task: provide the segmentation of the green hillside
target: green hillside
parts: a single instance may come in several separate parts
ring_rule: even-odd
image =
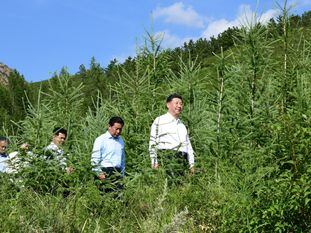
[[[311,232],[311,226],[311,79],[311,46],[310,41],[311,11],[299,16],[289,16],[285,9],[283,15],[266,25],[255,22],[242,28],[229,29],[216,38],[191,41],[173,50],[161,50],[160,39],[148,33],[146,43],[134,58],[128,58],[122,65],[113,60],[107,68],[102,68],[93,57],[88,68],[82,64],[78,73],[70,74],[64,69],[49,80],[43,82],[27,84],[29,101],[25,105],[24,116],[9,126],[7,122],[1,133],[8,136],[11,141],[10,151],[17,150],[21,142],[28,142],[37,156],[33,158],[21,152],[21,161],[27,161],[29,165],[12,176],[1,176],[0,199],[1,229],[5,232]],[[182,120],[188,128],[195,153],[195,174],[188,174],[179,185],[170,185],[162,168],[156,171],[151,169],[148,148],[150,127],[156,116],[165,113],[165,97],[172,92],[181,93],[185,103]],[[125,121],[123,136],[126,143],[126,174],[124,188],[118,197],[113,193],[101,193],[92,179],[90,159],[94,139],[105,131],[108,119],[114,115],[120,115]],[[48,144],[51,138],[51,130],[56,126],[66,127],[69,133],[65,148],[67,159],[76,170],[71,175],[65,174],[56,166],[41,160],[42,148]]]
[[[24,119],[26,114],[25,110],[24,103],[26,103],[26,93],[30,91],[29,84],[24,80],[23,76],[19,74],[17,70],[12,70],[8,67],[0,63],[0,98],[1,102],[0,107],[0,127],[3,127],[7,129],[11,129],[12,125],[12,121],[18,121]]]

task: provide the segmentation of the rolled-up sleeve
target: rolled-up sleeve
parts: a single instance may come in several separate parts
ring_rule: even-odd
[[[151,126],[150,136],[149,145],[149,152],[151,160],[151,164],[154,165],[158,163],[157,158],[156,148],[157,136],[157,130],[158,126],[157,119],[155,119],[155,120]]]
[[[190,168],[194,166],[194,153],[189,137],[188,133],[187,136],[187,144],[188,156],[188,160]]]
[[[92,170],[97,173],[99,173],[101,171],[100,164],[102,160],[101,151],[101,141],[97,138],[94,143],[91,158]]]
[[[121,172],[123,177],[125,174],[125,151],[124,146],[125,148],[124,143],[123,141],[123,146],[121,160]]]

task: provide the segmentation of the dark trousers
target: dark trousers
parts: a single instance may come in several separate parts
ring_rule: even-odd
[[[184,152],[178,152],[170,150],[160,150],[158,153],[158,160],[160,165],[164,170],[168,180],[169,185],[170,184],[179,184],[184,180],[185,176],[185,175],[189,169],[188,158],[188,154]]]
[[[111,167],[104,167],[101,169],[104,174],[105,174],[106,178],[103,180],[99,180],[97,176],[97,180],[99,181],[99,185],[98,186],[100,190],[105,192],[106,193],[112,192],[114,191],[118,191],[122,189],[123,189],[122,177],[121,168]]]

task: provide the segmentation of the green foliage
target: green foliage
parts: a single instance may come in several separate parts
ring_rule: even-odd
[[[2,220],[0,228],[7,232],[309,232],[311,216],[310,202],[311,198],[310,177],[311,120],[310,43],[304,31],[292,29],[299,19],[289,17],[285,3],[282,15],[277,22],[271,21],[267,28],[254,21],[244,27],[225,36],[224,49],[215,42],[189,42],[185,48],[174,51],[161,51],[161,40],[148,33],[144,44],[135,58],[128,58],[125,64],[111,63],[109,69],[103,71],[93,58],[89,70],[82,66],[79,74],[71,76],[64,70],[38,92],[35,104],[28,103],[26,118],[18,123],[17,136],[11,136],[11,149],[17,150],[19,144],[26,141],[32,145],[32,155],[20,151],[18,158],[19,172],[11,175],[2,174],[0,182],[0,212]],[[183,176],[179,185],[171,185],[163,169],[151,170],[148,152],[149,128],[154,118],[165,112],[165,97],[174,91],[183,95],[185,104],[182,120],[187,125],[195,152],[196,174]],[[126,144],[126,176],[124,180],[125,188],[119,192],[103,193],[98,189],[91,173],[90,156],[94,140],[106,130],[108,119],[114,115],[119,115],[126,121],[123,133]],[[51,132],[54,126],[62,126],[69,130],[68,140],[65,149],[67,161],[76,170],[68,175],[55,160],[47,160],[42,149],[51,141]],[[100,88],[93,88],[88,101],[84,91],[91,87],[91,79],[95,79]],[[208,65],[201,57],[212,56],[213,51],[220,51],[212,59],[213,63]],[[233,39],[234,46],[229,50],[224,50]],[[302,18],[304,25],[310,14],[304,14]],[[197,48],[202,49],[202,55],[195,52]],[[110,77],[111,81],[103,81],[105,77]]]
[[[26,114],[24,104],[26,97],[25,93],[29,90],[29,86],[24,79],[25,78],[15,70],[12,70],[8,78],[8,85],[4,86],[0,85],[0,98],[1,102],[0,109],[0,127],[6,126],[4,127],[10,130],[11,134],[11,125],[12,127],[11,121],[18,121],[24,118]]]

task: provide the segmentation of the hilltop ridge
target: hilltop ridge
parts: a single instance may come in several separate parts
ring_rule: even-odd
[[[8,78],[12,70],[11,68],[10,68],[6,65],[0,62],[0,84],[3,85],[7,86],[8,84]]]

